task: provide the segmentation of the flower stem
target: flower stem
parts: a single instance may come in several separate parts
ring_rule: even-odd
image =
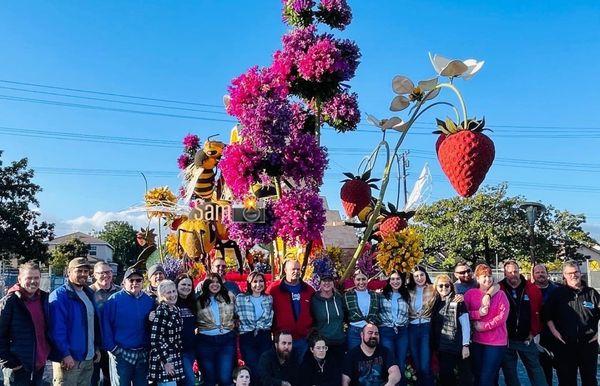
[[[463,115],[464,119],[463,124],[463,130],[467,130],[468,125],[467,124],[467,111],[466,106],[461,94],[457,88],[452,84],[448,83],[441,83],[443,84],[439,84],[434,88],[448,88],[452,90],[456,95],[461,105]]]

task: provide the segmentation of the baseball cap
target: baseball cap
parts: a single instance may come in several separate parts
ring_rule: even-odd
[[[164,274],[166,274],[164,269],[162,265],[158,264],[153,264],[155,265],[150,266],[147,271],[148,278],[149,278],[157,272],[161,272]]]
[[[143,272],[140,270],[134,267],[131,267],[127,269],[124,275],[125,280],[126,279],[133,275],[138,275],[141,277],[143,277]]]
[[[82,267],[87,267],[88,269],[92,269],[91,265],[87,259],[88,258],[83,257],[79,257],[71,260],[68,265],[68,269],[70,269]]]

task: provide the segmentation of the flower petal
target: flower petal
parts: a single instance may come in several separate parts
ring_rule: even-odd
[[[367,114],[367,121],[369,121],[369,122],[377,127],[381,128],[382,125],[380,120],[374,116],[369,114]]]
[[[462,62],[468,67],[468,68],[466,72],[462,75],[463,80],[468,80],[474,76],[481,69],[485,62],[486,61],[478,61],[474,59],[468,59]]]
[[[438,74],[441,74],[442,70],[449,64],[451,60],[436,54],[432,56],[431,52],[430,54],[429,52],[429,57],[432,64],[435,70]]]
[[[401,95],[394,97],[394,98],[391,103],[390,108],[391,111],[401,111],[405,109],[409,106],[410,102],[409,99],[402,95]]]
[[[459,76],[466,72],[468,69],[467,65],[465,65],[462,61],[458,60],[453,60],[448,63],[440,73],[440,75],[450,77],[454,77]]]
[[[429,91],[433,89],[437,86],[438,82],[438,77],[436,77],[431,79],[419,81],[418,83],[418,87],[423,91]]]
[[[394,92],[400,95],[405,94],[411,93],[414,88],[414,83],[408,78],[404,76],[398,76],[400,75],[393,77],[392,84],[392,88]]]
[[[404,131],[408,130],[408,122],[400,122],[392,126],[392,129],[400,132],[404,132]]]
[[[395,117],[395,116],[388,119],[384,120],[382,127],[384,130],[392,128],[397,125],[401,125],[404,124],[404,121],[398,117]]]
[[[436,89],[430,94],[425,98],[425,100],[429,100],[433,99],[438,96],[441,91],[441,88],[437,88],[439,89]]]

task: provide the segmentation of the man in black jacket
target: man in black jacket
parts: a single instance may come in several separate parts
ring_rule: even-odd
[[[589,386],[597,386],[598,330],[598,323],[600,319],[600,294],[582,281],[579,267],[576,262],[568,261],[563,266],[563,274],[565,285],[554,290],[550,297],[544,310],[548,326],[552,334],[557,341],[555,345],[555,354],[557,358],[557,373],[560,386],[577,386],[577,369],[580,373],[582,385]]]
[[[297,385],[298,375],[298,366],[297,361],[293,359],[291,355],[293,342],[291,333],[287,331],[278,331],[273,335],[274,349],[264,352],[260,357],[258,369],[260,380],[264,386],[293,386]]]
[[[41,274],[38,265],[32,262],[24,263],[19,269],[18,283],[9,290],[7,295],[0,302],[0,363],[3,368],[5,385],[41,385],[46,361],[50,353],[50,344],[47,337],[48,309],[48,293],[39,289]]]

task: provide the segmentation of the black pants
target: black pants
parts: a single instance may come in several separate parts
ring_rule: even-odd
[[[580,343],[558,344],[555,348],[555,355],[557,359],[557,370],[559,386],[577,386],[577,373],[578,369],[581,379],[581,384],[587,386],[598,386],[597,375],[598,348],[598,342],[594,341],[590,343]]]
[[[439,369],[439,377],[441,386],[455,386],[459,384],[457,377],[455,373],[455,369],[460,361],[462,360],[459,354],[438,351]]]

